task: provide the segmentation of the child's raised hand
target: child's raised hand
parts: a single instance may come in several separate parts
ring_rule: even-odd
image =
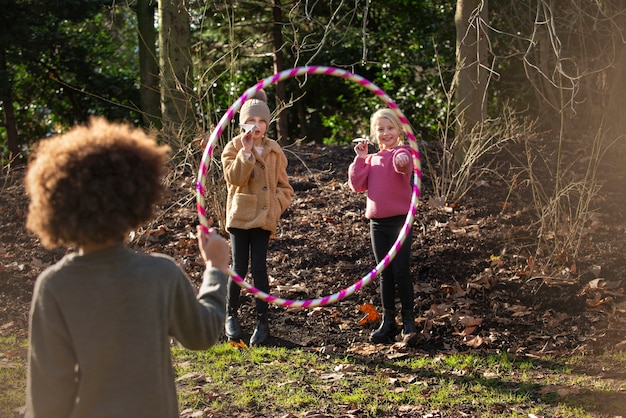
[[[207,234],[201,225],[197,225],[197,235],[200,252],[205,262],[207,267],[213,267],[225,272],[228,270],[230,261],[230,247],[226,239],[219,235],[216,229],[211,228]]]
[[[250,131],[246,133],[241,137],[241,143],[243,148],[245,152],[251,152],[253,147],[254,141],[252,134],[252,131]]]
[[[368,152],[368,142],[366,141],[360,141],[355,145],[354,149],[356,154],[359,158],[363,158],[367,156]]]
[[[398,167],[402,168],[406,166],[409,162],[409,156],[404,153],[398,153],[395,157],[395,162]]]

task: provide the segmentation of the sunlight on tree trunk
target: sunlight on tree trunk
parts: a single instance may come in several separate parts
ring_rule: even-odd
[[[488,47],[487,43],[488,39],[485,31],[486,27],[488,8],[487,0],[457,0],[455,19],[456,30],[457,60],[455,89],[456,107],[456,114],[458,126],[457,134],[462,138],[471,132],[474,127],[483,122],[486,116],[487,69],[486,63]],[[457,148],[456,159],[463,161],[465,146]]]
[[[163,118],[163,133],[168,139],[176,138],[180,140],[193,134],[194,120],[192,107],[190,102],[192,81],[192,64],[190,52],[190,21],[188,12],[185,7],[185,0],[161,0],[159,4],[159,25],[160,67],[162,72],[161,85],[161,106]]]
[[[617,57],[612,69],[609,82],[610,87],[609,92],[608,118],[613,130],[614,137],[621,138],[622,150],[626,150],[626,145],[624,139],[626,136],[626,119],[625,115],[626,103],[626,96],[624,93],[626,90],[626,43],[622,42],[616,42],[616,55]],[[620,24],[615,27],[622,28],[626,28],[626,15],[622,14],[615,17]],[[619,37],[620,40],[624,38]]]

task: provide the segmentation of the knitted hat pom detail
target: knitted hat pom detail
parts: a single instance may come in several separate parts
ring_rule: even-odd
[[[267,103],[267,97],[266,92],[262,89],[257,91],[256,91],[254,96],[249,99],[257,99]]]

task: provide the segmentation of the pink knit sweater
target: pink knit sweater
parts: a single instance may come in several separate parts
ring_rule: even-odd
[[[411,176],[413,169],[412,159],[404,168],[397,167],[395,163],[395,156],[399,153],[407,153],[411,157],[410,147],[406,146],[399,146],[389,150],[381,150],[374,154],[370,154],[363,158],[356,157],[349,167],[349,187],[356,192],[367,192],[366,212],[365,216],[369,219],[385,218],[400,215],[406,215],[410,207],[412,193]]]

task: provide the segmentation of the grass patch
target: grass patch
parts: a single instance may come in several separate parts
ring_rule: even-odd
[[[295,417],[317,414],[375,417],[440,413],[487,417],[527,417],[531,414],[542,416],[577,417],[615,417],[624,411],[626,387],[625,379],[602,379],[591,369],[579,373],[572,370],[589,364],[589,358],[543,359],[520,358],[507,355],[456,354],[376,361],[371,359],[346,356],[335,357],[301,349],[267,348],[238,348],[225,343],[205,352],[196,352],[174,347],[173,353],[179,379],[178,383],[181,406],[189,416],[193,413],[217,414],[221,416],[280,416],[290,414]],[[606,361],[623,366],[623,358],[605,357],[597,360],[597,368]]]
[[[26,363],[27,341],[13,336],[0,336],[0,417],[10,418],[24,416],[20,413],[25,403],[26,373]]]
[[[201,416],[236,417],[240,416],[271,417],[281,416],[302,417],[310,415],[377,417],[442,415],[448,416],[499,417],[557,416],[562,417],[618,417],[626,410],[626,353],[610,354],[595,358],[577,357],[559,359],[516,357],[505,354],[455,354],[392,359],[329,355],[307,350],[266,347],[242,348],[223,343],[205,351],[193,351],[178,347],[172,347],[182,417]],[[11,337],[0,337],[0,417],[19,418],[25,397],[26,341]]]

